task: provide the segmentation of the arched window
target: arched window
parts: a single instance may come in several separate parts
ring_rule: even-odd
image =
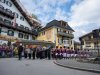
[[[7,35],[12,36],[14,36],[14,31],[12,30],[8,30],[8,31]]]
[[[18,36],[19,38],[23,38],[23,33],[21,33],[19,32]]]

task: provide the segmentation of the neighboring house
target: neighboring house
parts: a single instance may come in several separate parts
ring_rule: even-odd
[[[14,42],[21,39],[32,40],[34,40],[37,35],[38,35],[36,31],[36,28],[40,27],[40,23],[38,23],[38,21],[30,19],[28,14],[27,12],[21,4],[19,0],[0,0],[0,40],[9,41]]]
[[[81,43],[82,48],[83,50],[86,49],[90,49],[88,50],[93,49],[100,49],[100,29],[95,29],[97,30],[94,30],[91,32],[87,34],[80,37],[79,39]]]
[[[74,35],[73,34],[74,30],[69,26],[67,22],[60,20],[62,21],[54,20],[48,23],[47,24],[44,28],[42,28],[38,35],[37,40],[51,41],[51,42],[55,43],[55,46],[64,47],[62,46],[69,47],[70,49],[73,48],[74,50],[74,45],[73,41]]]
[[[81,48],[81,43],[79,42],[74,41],[74,49],[76,50],[80,50]]]

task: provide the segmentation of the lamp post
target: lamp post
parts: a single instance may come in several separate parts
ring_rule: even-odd
[[[96,40],[98,53],[98,58],[100,56],[99,45],[98,47],[100,35],[100,29],[96,29],[92,31],[93,33],[93,38]]]

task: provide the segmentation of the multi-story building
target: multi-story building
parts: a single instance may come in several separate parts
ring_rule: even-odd
[[[67,22],[60,20],[62,21],[54,20],[50,22],[43,28],[42,28],[38,35],[37,40],[51,41],[51,42],[55,43],[55,46],[62,47],[60,46],[70,47],[68,48],[73,48],[74,50],[74,44],[72,39],[74,38],[73,32],[75,31],[69,26]]]
[[[81,49],[81,45],[80,42],[74,41],[74,50],[80,50]]]
[[[87,34],[80,37],[79,39],[81,42],[81,47],[83,50],[86,49],[92,50],[93,49],[100,49],[100,29],[95,29],[97,30],[94,30],[91,32]]]
[[[0,0],[0,43],[4,42],[5,40],[5,42],[9,41],[14,42],[17,40],[21,39],[25,39],[30,40],[35,39],[36,35],[37,37],[37,32],[36,32],[38,27],[40,27],[40,23],[35,19],[30,18],[29,15],[22,5],[19,0]]]

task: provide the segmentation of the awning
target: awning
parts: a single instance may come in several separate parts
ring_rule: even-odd
[[[45,41],[35,40],[20,40],[17,42],[27,45],[42,45],[49,46],[47,45],[54,46],[55,46],[55,43],[49,41]]]

